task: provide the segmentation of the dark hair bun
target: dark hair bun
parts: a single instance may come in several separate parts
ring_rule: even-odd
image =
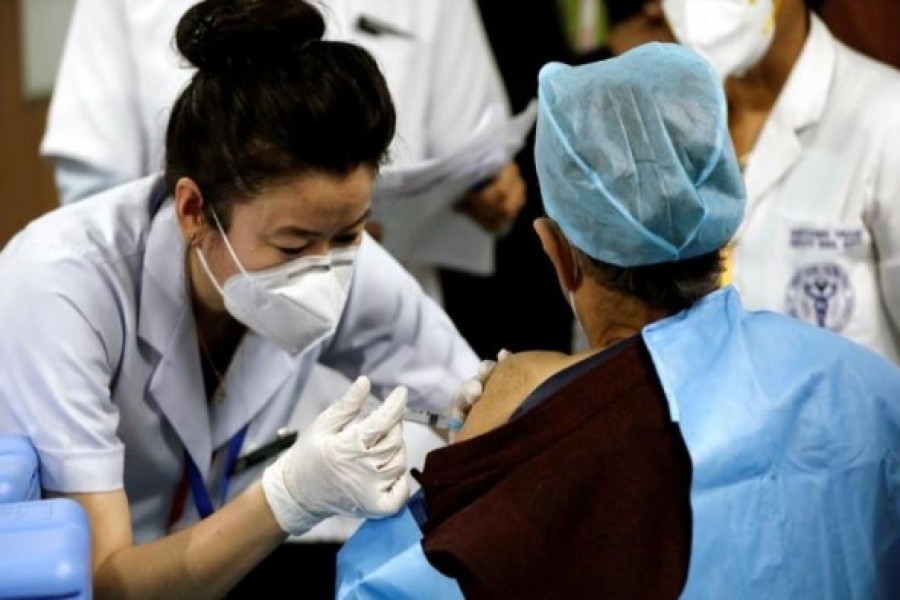
[[[179,52],[200,70],[219,70],[242,64],[255,64],[259,58],[280,63],[279,56],[291,57],[307,42],[323,39],[325,24],[320,12],[305,0],[203,0],[189,9],[179,21],[175,36]]]

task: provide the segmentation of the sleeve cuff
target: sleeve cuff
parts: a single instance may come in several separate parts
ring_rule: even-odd
[[[41,487],[51,491],[67,493],[88,493],[114,491],[123,488],[124,450],[120,448],[99,451],[61,452],[51,452],[38,448],[40,467]]]

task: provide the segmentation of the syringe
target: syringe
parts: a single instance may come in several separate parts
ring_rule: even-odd
[[[453,419],[445,415],[423,411],[419,411],[407,409],[404,416],[404,420],[421,424],[437,429],[446,430],[459,430],[462,426],[462,422],[458,419]]]

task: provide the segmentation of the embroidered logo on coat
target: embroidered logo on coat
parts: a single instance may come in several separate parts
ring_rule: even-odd
[[[789,283],[786,296],[786,312],[792,316],[839,333],[850,320],[855,305],[855,295],[847,273],[840,265],[833,263],[819,263],[804,266],[798,269]]]

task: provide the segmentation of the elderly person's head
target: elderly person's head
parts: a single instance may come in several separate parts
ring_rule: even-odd
[[[686,308],[718,286],[720,270],[719,250],[731,239],[742,217],[745,197],[741,175],[728,133],[725,101],[719,80],[709,63],[681,45],[650,43],[615,58],[574,68],[551,62],[539,74],[539,110],[535,156],[547,218],[535,224],[547,252],[589,338],[599,337],[611,314],[633,322],[634,327]]]

